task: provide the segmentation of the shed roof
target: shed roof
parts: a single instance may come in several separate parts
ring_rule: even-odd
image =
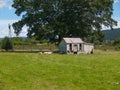
[[[81,38],[63,38],[63,40],[67,43],[84,43]]]

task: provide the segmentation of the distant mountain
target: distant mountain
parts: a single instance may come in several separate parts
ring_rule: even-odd
[[[26,38],[28,37],[19,37],[22,38],[24,40],[28,39]],[[4,39],[5,38],[0,38],[0,41]]]
[[[0,38],[0,41],[4,39],[5,38]]]
[[[119,38],[120,38],[120,28],[115,28],[117,29],[109,30],[111,29],[107,30],[103,30],[102,32],[104,35],[104,41],[107,40],[113,40]]]
[[[28,38],[26,37],[20,37],[24,40],[26,40]]]

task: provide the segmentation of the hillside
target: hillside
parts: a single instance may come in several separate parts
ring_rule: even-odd
[[[111,29],[107,30],[103,30],[102,32],[104,35],[104,41],[107,40],[113,40],[117,38],[120,38],[120,28],[115,28],[117,29],[109,30]]]

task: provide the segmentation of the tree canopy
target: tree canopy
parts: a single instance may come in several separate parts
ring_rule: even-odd
[[[113,13],[113,4],[114,0],[13,0],[13,3],[12,8],[13,6],[16,10],[15,12],[18,16],[22,15],[22,19],[17,22],[14,23],[13,26],[14,29],[16,34],[17,34],[18,36],[22,29],[22,27],[26,25],[28,28],[28,37],[32,37],[33,36],[37,39],[44,39],[49,38],[51,41],[54,40],[56,35],[59,35],[59,39],[61,39],[63,37],[70,37],[68,36],[76,37],[80,37],[84,39],[85,38],[89,36],[91,36],[97,31],[95,30],[100,31],[102,26],[103,25],[112,27],[112,26],[117,23],[111,17]]]

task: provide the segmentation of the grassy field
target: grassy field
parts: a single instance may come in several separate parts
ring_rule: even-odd
[[[1,52],[0,55],[0,90],[120,90],[120,52],[116,51],[95,51],[95,53],[91,55],[61,55],[57,54],[49,55],[40,55],[37,53],[6,53]]]

